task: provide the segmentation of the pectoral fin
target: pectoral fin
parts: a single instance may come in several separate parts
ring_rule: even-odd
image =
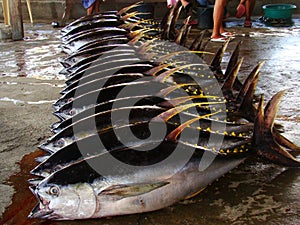
[[[116,195],[122,197],[126,197],[135,196],[147,193],[164,186],[168,184],[170,182],[160,182],[156,183],[152,183],[144,184],[145,183],[138,184],[118,185],[114,185],[106,189],[99,194],[101,195]]]

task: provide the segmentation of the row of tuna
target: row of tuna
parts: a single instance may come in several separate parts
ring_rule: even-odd
[[[253,154],[258,154],[273,162],[286,166],[299,167],[300,163],[296,157],[299,153],[300,148],[285,138],[280,133],[280,125],[274,123],[280,100],[284,92],[279,92],[264,106],[263,96],[255,96],[255,90],[263,63],[256,65],[243,83],[238,80],[237,76],[243,60],[238,56],[241,43],[237,43],[224,74],[221,68],[222,57],[229,42],[222,45],[209,64],[203,60],[203,56],[210,53],[205,51],[206,43],[203,32],[192,41],[189,35],[188,17],[180,27],[177,23],[182,6],[180,0],[167,14],[162,22],[140,18],[141,13],[135,10],[141,3],[134,4],[118,11],[111,11],[83,17],[76,20],[61,30],[62,49],[68,56],[60,61],[65,68],[60,72],[67,76],[66,86],[61,92],[62,96],[54,103],[55,114],[60,121],[52,125],[53,136],[39,147],[46,155],[36,159],[40,163],[30,172],[38,177],[30,180],[30,189],[39,201],[28,217],[36,218],[62,220],[85,219],[146,212],[160,209],[169,206],[198,192],[222,175],[233,169]]]

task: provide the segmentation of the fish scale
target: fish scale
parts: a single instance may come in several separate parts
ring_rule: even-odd
[[[182,8],[180,0],[175,6],[169,10],[161,24],[148,20],[143,20],[136,17],[141,13],[133,11],[140,3],[133,4],[120,10],[82,17],[62,29],[62,49],[70,56],[60,62],[66,67],[61,73],[67,75],[66,87],[62,92],[63,96],[54,104],[55,113],[61,120],[52,126],[55,134],[39,147],[48,153],[43,157],[38,159],[43,161],[30,172],[40,178],[30,181],[32,185],[31,190],[39,202],[28,217],[33,218],[64,220],[85,219],[139,213],[157,210],[171,205],[198,192],[215,180],[234,168],[255,153],[275,163],[292,167],[299,167],[300,163],[296,156],[299,155],[300,148],[282,136],[274,122],[281,98],[285,92],[278,92],[264,108],[263,96],[254,96],[255,88],[258,81],[259,71],[263,63],[258,64],[242,84],[237,78],[243,60],[239,58],[240,42],[235,46],[224,75],[221,68],[221,61],[229,42],[222,45],[214,56],[212,62],[208,65],[199,57],[203,57],[205,48],[204,31],[195,39],[189,49],[171,43],[175,42],[184,46],[189,35],[188,17],[178,31],[175,27]],[[112,66],[104,61],[122,60],[124,64]],[[138,59],[138,63],[130,64],[130,58]],[[96,42],[102,43],[103,47],[96,47]],[[258,106],[254,104],[254,99],[259,99]],[[122,92],[131,87],[134,91]],[[102,35],[106,41],[100,39],[98,35]]]

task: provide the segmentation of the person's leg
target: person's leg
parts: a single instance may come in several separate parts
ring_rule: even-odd
[[[251,20],[251,15],[254,8],[255,2],[255,0],[246,0],[246,20]]]
[[[73,2],[73,0],[66,0],[66,3],[63,15],[61,20],[61,24],[59,25],[64,26],[65,26],[66,21],[69,19],[72,6]]]
[[[221,33],[225,32],[224,28],[222,24],[224,12],[225,5],[226,7],[227,0],[216,0],[215,2],[213,16],[214,26],[213,24],[213,29],[212,33],[211,38],[218,38],[222,37],[221,34]]]
[[[94,4],[95,5],[94,12],[95,13],[99,13],[100,4],[100,0],[96,0]]]
[[[94,4],[93,4],[88,8],[87,8],[86,12],[87,10],[87,15],[91,15],[93,12],[94,8]]]
[[[246,16],[244,24],[245,27],[250,27],[252,26],[251,17],[252,12],[254,8],[255,2],[255,0],[246,0]]]

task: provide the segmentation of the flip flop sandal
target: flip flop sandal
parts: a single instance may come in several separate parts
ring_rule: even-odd
[[[226,38],[233,37],[235,36],[235,34],[230,32],[225,32],[221,33],[222,36]]]
[[[241,18],[245,13],[246,9],[245,11],[245,6],[243,4],[239,4],[237,8],[236,18],[237,16],[237,18]]]
[[[210,41],[213,42],[217,42],[222,43],[226,42],[228,38],[224,37],[217,37],[215,38],[210,38]]]
[[[244,27],[246,27],[251,28],[252,26],[252,21],[250,20],[245,20],[244,23]]]

